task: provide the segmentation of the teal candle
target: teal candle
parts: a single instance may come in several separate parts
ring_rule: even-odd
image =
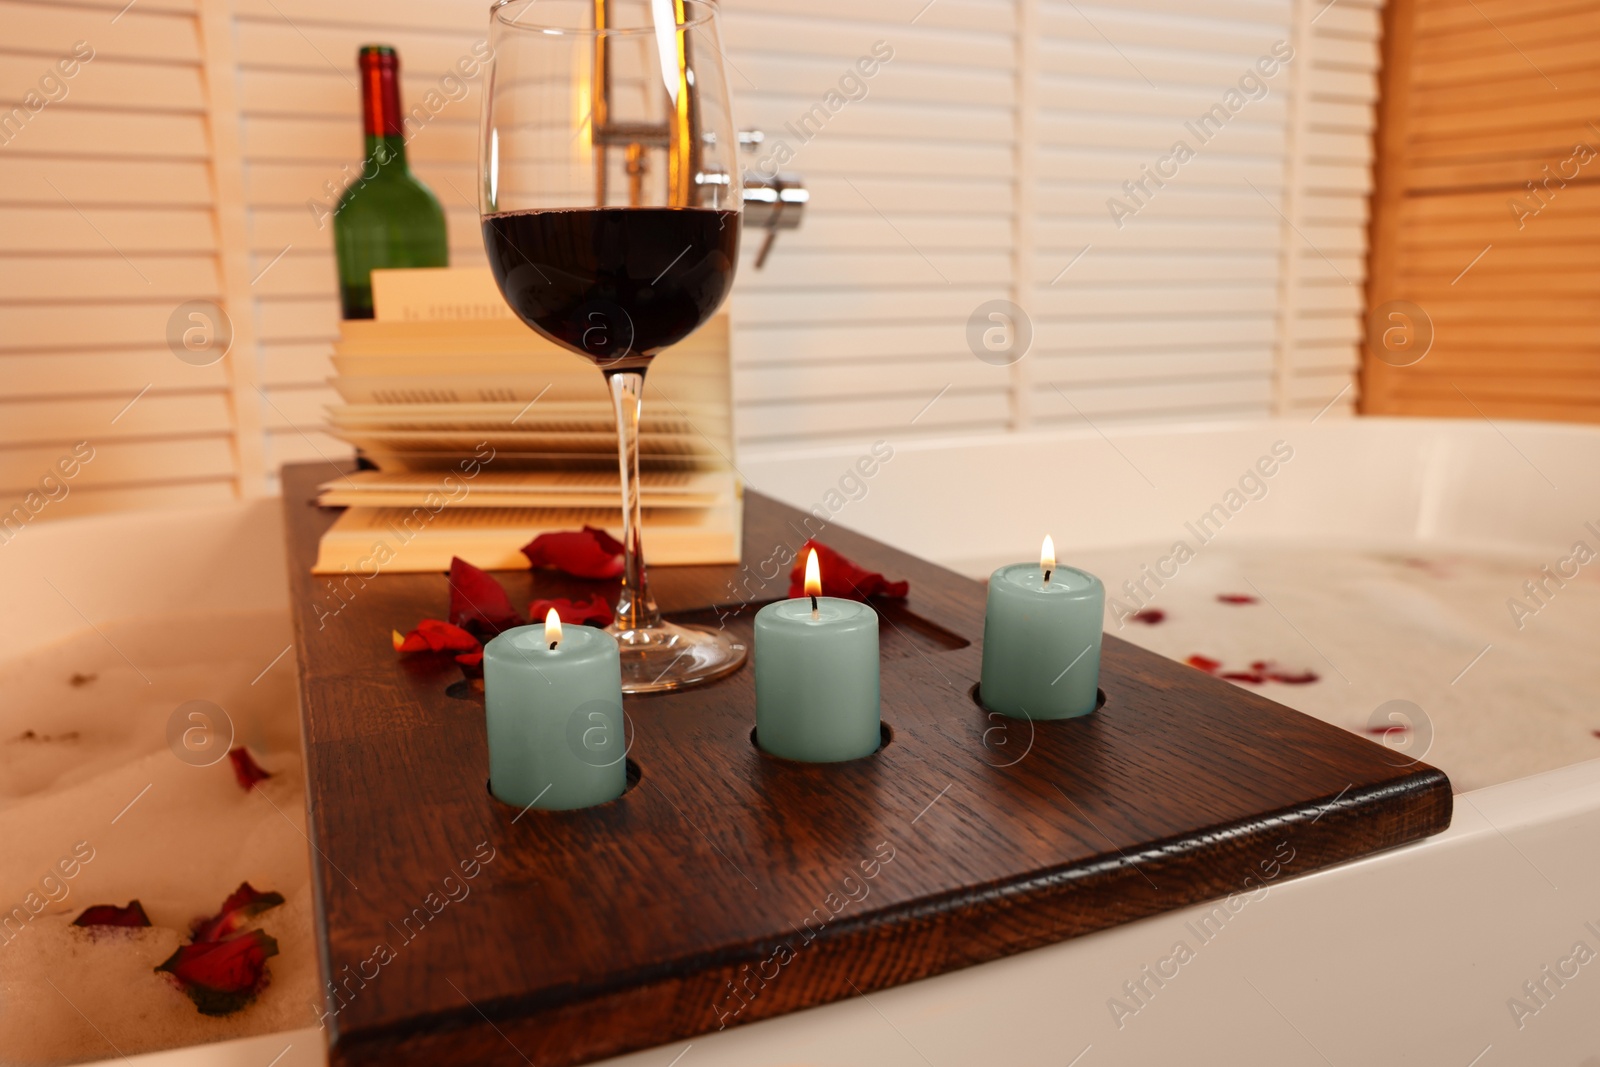
[[[980,688],[980,701],[989,710],[1015,718],[1059,719],[1085,715],[1096,709],[1105,592],[1099,579],[1085,571],[1055,565],[1053,547],[1047,536],[1040,564],[1022,563],[1001,567],[992,574],[988,587]]]
[[[627,785],[619,649],[614,637],[596,628],[561,623],[553,609],[543,624],[516,627],[499,635],[487,643],[483,658],[491,790],[498,799],[520,808],[575,809],[619,798]]]
[[[858,601],[810,595],[768,605],[758,612],[754,626],[754,659],[757,739],[760,747],[772,755],[804,762],[836,762],[866,757],[880,746],[878,616],[872,608]],[[820,590],[814,551],[807,560],[807,593]]]

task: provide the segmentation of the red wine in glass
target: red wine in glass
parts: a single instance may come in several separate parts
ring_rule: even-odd
[[[732,283],[737,260],[740,228],[737,212],[704,208],[644,207],[531,209],[490,215],[482,218],[482,231],[491,269],[509,306],[528,325],[555,342],[584,355],[604,370],[644,366],[658,351],[685,338],[705,322],[723,301]]]
[[[653,692],[706,683],[738,669],[748,655],[747,641],[731,629],[676,623],[662,617],[649,592],[640,490],[640,423],[646,371],[659,352],[685,339],[711,317],[728,294],[736,268],[743,201],[741,175],[716,4],[705,0],[499,0],[491,6],[490,59],[480,137],[479,212],[487,257],[506,303],[531,330],[600,367],[618,427],[619,536],[625,550],[611,632],[618,642],[623,691]]]

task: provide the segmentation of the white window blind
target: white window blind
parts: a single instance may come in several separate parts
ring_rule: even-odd
[[[195,366],[175,359],[166,342],[169,315],[179,302],[197,298],[218,301],[223,293],[199,19],[192,3],[150,0],[126,11],[121,2],[36,3],[0,1],[0,260],[0,512],[22,506],[32,521],[110,509],[230,498],[241,488],[231,382],[225,365]],[[65,478],[58,464],[84,441],[92,458]]]
[[[752,267],[762,234],[750,232],[732,306],[737,430],[741,446],[1137,419],[1218,418],[1353,407],[1379,24],[1374,0],[1144,0],[1106,5],[1059,0],[728,0],[724,28],[738,122],[769,138],[744,164],[800,173],[812,193],[803,228],[783,233],[762,272]],[[1,0],[0,95],[14,108],[79,40],[95,50],[65,87],[0,146],[0,369],[0,486],[10,506],[78,440],[92,441],[96,456],[41,518],[85,510],[197,501],[268,491],[279,463],[348,454],[321,430],[338,312],[331,232],[310,205],[329,202],[362,155],[354,52],[361,43],[391,43],[401,51],[405,107],[420,105],[487,29],[481,0],[156,0],[55,3]],[[463,96],[447,91],[409,144],[410,163],[446,206],[454,264],[483,262],[474,201],[479,84]],[[233,321],[234,348],[224,361],[199,367],[175,358],[166,338],[173,309],[193,299],[220,303]],[[991,299],[1020,304],[1032,322],[1032,350],[1013,366],[981,362],[970,349],[968,319]],[[1189,129],[1282,41],[1296,53],[1202,143]],[[1161,164],[1179,139],[1194,158]],[[1157,188],[1145,175],[1161,165],[1176,171]]]

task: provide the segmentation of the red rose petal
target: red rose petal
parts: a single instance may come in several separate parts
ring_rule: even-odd
[[[1594,737],[1600,740],[1600,729],[1592,731]]]
[[[604,628],[610,625],[614,616],[613,608],[603,595],[595,594],[587,600],[578,602],[565,598],[536,599],[529,604],[529,616],[535,622],[542,622],[551,608],[555,609],[562,621]]]
[[[82,927],[102,926],[123,927],[148,927],[152,925],[139,900],[135,899],[124,907],[112,905],[99,905],[87,907],[71,924]]]
[[[456,626],[493,635],[515,626],[522,625],[524,621],[514,608],[504,588],[487,572],[457,557],[453,557],[448,579],[451,595],[448,619]]]
[[[246,748],[232,748],[228,753],[237,780],[241,788],[248,792],[260,781],[270,778],[272,775],[261,768],[254,760]]]
[[[580,531],[563,531],[541,534],[520,549],[534,568],[550,567],[578,577],[594,579],[611,579],[621,575],[623,567],[623,545],[605,531],[594,527],[586,526]]]
[[[479,640],[467,630],[453,624],[435,619],[424,619],[395,646],[397,651],[404,653],[415,652],[471,652],[481,647]]]
[[[1382,737],[1386,736],[1391,733],[1404,733],[1410,728],[1403,724],[1391,724],[1384,726],[1373,726],[1367,727],[1366,732],[1372,735]]]
[[[1150,626],[1162,623],[1166,617],[1166,612],[1161,609],[1150,608],[1137,611],[1128,617],[1130,621],[1140,622]]]
[[[800,550],[790,574],[789,598],[797,598],[804,595],[804,573],[808,554],[813,548],[817,553],[823,596],[862,600],[875,596],[896,599],[907,597],[909,590],[909,581],[888,581],[882,574],[868,571],[840,553],[817,541],[809,540]]]
[[[1311,670],[1292,671],[1267,660],[1252,661],[1247,670],[1222,671],[1223,663],[1212,658],[1196,654],[1185,659],[1187,664],[1230,681],[1259,685],[1269,681],[1293,685],[1310,684],[1320,680],[1320,676]]]
[[[265,985],[267,959],[279,952],[276,940],[259,930],[252,930],[227,940],[202,942],[182,946],[154,970],[170,974],[204,1015],[227,1015],[246,1006]]]
[[[255,891],[248,882],[243,882],[224,902],[221,909],[217,915],[197,921],[193,927],[192,940],[196,942],[209,942],[221,940],[237,932],[248,918],[284,903],[284,898],[280,893]]]
[[[591,535],[603,550],[612,554],[619,556],[623,555],[625,550],[623,543],[612,536],[604,529],[585,525],[582,530]]]
[[[1226,594],[1218,594],[1216,598],[1219,602],[1238,605],[1259,603],[1259,599],[1255,596],[1247,594],[1228,593]]]

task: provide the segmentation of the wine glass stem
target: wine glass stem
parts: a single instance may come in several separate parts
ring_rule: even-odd
[[[622,632],[659,626],[660,616],[649,590],[641,539],[641,509],[639,479],[639,428],[644,376],[643,369],[612,372],[608,377],[617,420],[623,526],[624,564],[621,589],[615,612],[614,627]]]

